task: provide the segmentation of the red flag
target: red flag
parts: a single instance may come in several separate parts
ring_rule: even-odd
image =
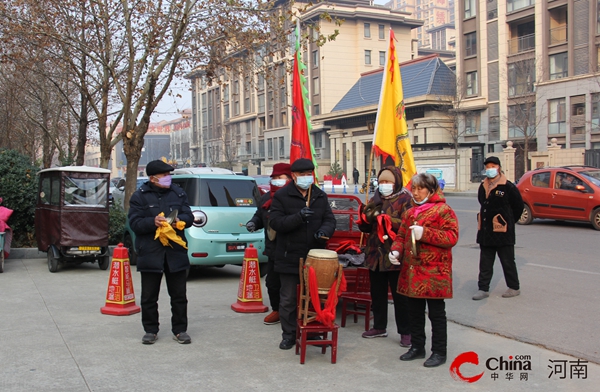
[[[310,132],[311,128],[309,107],[308,92],[305,86],[305,78],[301,73],[307,67],[301,62],[300,51],[300,43],[299,39],[300,35],[299,23],[297,20],[296,35],[296,47],[294,59],[292,81],[292,125],[290,155],[290,164],[296,160],[302,158],[310,159],[313,163],[315,167],[315,175],[317,172],[317,164],[314,158],[314,150],[310,138]]]

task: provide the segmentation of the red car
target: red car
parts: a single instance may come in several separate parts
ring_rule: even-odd
[[[566,166],[564,167],[552,167],[536,169],[525,173],[518,182],[517,186],[525,204],[523,213],[518,223],[524,225],[530,224],[536,218],[590,222],[596,230],[600,230],[600,169],[588,166]]]
[[[261,194],[265,194],[269,192],[270,192],[270,179],[271,179],[269,175],[254,175],[250,177],[253,177],[258,187],[261,192]]]

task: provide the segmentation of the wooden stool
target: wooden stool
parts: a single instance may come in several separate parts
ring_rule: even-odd
[[[353,291],[344,293],[341,295],[342,305],[341,326],[345,327],[347,315],[353,315],[355,324],[358,320],[358,316],[365,316],[365,331],[369,331],[370,321],[372,317],[371,312],[371,305],[372,303],[370,291],[370,287],[369,270],[366,268],[357,268],[356,273],[356,284]],[[348,305],[352,305],[352,309],[348,309]]]
[[[322,345],[321,353],[325,355],[327,346],[331,346],[331,363],[335,365],[337,356],[337,350],[338,332],[339,326],[335,323],[331,326],[327,326],[315,321],[305,325],[301,319],[298,318],[296,334],[296,355],[300,354],[300,363],[304,365],[306,356],[306,349],[307,345]],[[308,336],[318,336],[322,338],[322,340],[308,340]],[[331,339],[328,338],[329,332],[331,332]]]

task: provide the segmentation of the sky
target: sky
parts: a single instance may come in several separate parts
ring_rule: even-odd
[[[190,80],[180,78],[174,80],[171,85],[172,96],[165,95],[157,107],[151,118],[151,122],[159,122],[164,120],[168,121],[182,117],[179,113],[185,109],[191,109],[192,105],[191,88]],[[375,0],[374,3],[380,5],[384,5],[388,0]]]

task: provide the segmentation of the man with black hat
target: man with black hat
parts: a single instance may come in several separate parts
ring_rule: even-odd
[[[275,193],[289,183],[292,177],[290,164],[286,163],[278,163],[273,166],[273,170],[270,176],[270,192],[263,195],[260,200],[257,210],[251,220],[247,222],[246,227],[249,232],[253,232],[259,229],[265,229],[265,251],[262,253],[268,257],[267,268],[267,275],[265,281],[272,310],[273,311],[264,318],[264,324],[269,325],[280,323],[279,311],[280,295],[280,287],[281,285],[279,275],[274,269],[274,262],[273,253],[275,246],[276,232],[269,227],[269,214],[272,202],[272,198]]]
[[[512,182],[508,181],[501,169],[500,160],[494,156],[490,156],[484,161],[486,177],[480,186],[478,192],[478,199],[481,206],[478,216],[478,224],[477,241],[480,245],[480,256],[478,285],[479,289],[472,299],[479,300],[489,297],[489,288],[493,273],[493,265],[497,253],[500,260],[508,289],[502,296],[506,299],[520,295],[520,287],[514,253],[515,237],[515,224],[522,214],[524,206],[522,198],[518,189]]]
[[[170,173],[174,168],[159,159],[148,163],[146,170],[149,179],[131,196],[128,217],[130,227],[136,235],[135,246],[138,254],[137,261],[137,269],[141,274],[141,315],[145,334],[142,339],[143,344],[153,344],[157,339],[159,327],[158,300],[162,276],[165,275],[168,290],[171,300],[171,319],[173,339],[182,344],[191,344],[191,339],[187,333],[187,304],[186,287],[187,271],[190,266],[186,247],[171,241],[165,246],[155,236],[157,228],[163,227],[163,222],[169,222],[168,218],[172,218],[171,225],[177,234],[185,244],[186,238],[180,221],[185,222],[185,227],[190,227],[194,220],[185,192],[178,186],[171,183]]]
[[[291,169],[293,181],[276,193],[273,198],[270,216],[270,226],[278,233],[273,256],[275,260],[275,271],[279,273],[281,283],[279,313],[282,330],[282,340],[278,348],[286,350],[291,349],[295,344],[297,321],[297,286],[300,282],[299,271],[299,258],[306,258],[311,249],[325,249],[326,241],[334,234],[336,222],[326,194],[313,184],[314,179],[313,174],[314,166],[311,160],[301,158],[292,163]]]

